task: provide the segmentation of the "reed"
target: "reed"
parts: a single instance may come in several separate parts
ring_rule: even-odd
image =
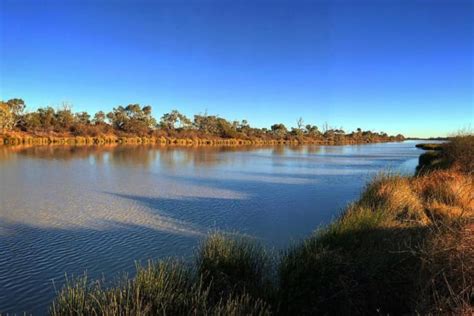
[[[190,267],[183,262],[173,261],[148,262],[145,266],[137,265],[135,278],[122,277],[117,283],[107,286],[105,281],[91,281],[85,276],[79,278],[67,279],[65,285],[58,293],[50,308],[50,315],[217,315],[270,315],[270,305],[256,295],[257,284],[264,273],[261,269],[262,254],[249,242],[241,239],[228,238],[223,235],[213,234],[200,246],[197,269]],[[234,268],[243,273],[244,282],[238,280]],[[230,280],[235,281],[236,286],[231,285]],[[247,290],[253,291],[250,295]]]
[[[269,272],[272,268],[269,254],[260,244],[248,238],[240,237],[236,235],[231,236],[216,232],[209,235],[202,243],[196,255],[195,265],[199,276],[206,286],[209,286],[211,298],[215,301],[226,298],[247,293],[259,298],[268,298],[272,292],[272,286]]]

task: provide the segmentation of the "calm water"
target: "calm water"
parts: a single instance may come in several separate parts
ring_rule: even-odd
[[[192,149],[145,147],[68,147],[0,148],[0,312],[31,312],[44,315],[54,294],[53,280],[57,287],[61,286],[65,273],[79,275],[86,271],[93,279],[104,275],[110,279],[124,271],[133,272],[135,260],[153,259],[176,255],[186,257],[191,255],[200,239],[210,230],[217,229],[251,235],[274,248],[281,248],[306,236],[319,225],[326,223],[336,216],[347,202],[356,198],[367,180],[376,172],[386,169],[413,174],[420,151],[414,147],[414,142],[354,146],[246,148],[229,149],[209,148]]]

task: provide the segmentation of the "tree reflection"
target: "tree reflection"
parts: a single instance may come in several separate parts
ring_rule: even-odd
[[[114,165],[129,166],[136,166],[149,167],[157,162],[167,168],[180,168],[196,166],[212,166],[223,163],[228,163],[233,161],[239,159],[239,155],[230,155],[226,153],[255,151],[270,148],[263,146],[195,146],[194,147],[149,145],[98,145],[70,146],[66,145],[62,146],[0,146],[0,161],[6,161],[17,155],[25,157],[37,159],[70,161],[75,160],[88,160],[96,164],[110,163]],[[287,149],[284,145],[283,146],[272,147],[272,155],[284,155]],[[305,146],[294,146],[289,150],[300,152],[304,151]]]

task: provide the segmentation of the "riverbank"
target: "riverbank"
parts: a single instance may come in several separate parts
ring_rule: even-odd
[[[417,144],[416,147],[425,150],[442,150],[443,146],[443,143],[419,143],[421,144]]]
[[[359,128],[347,134],[342,128],[332,128],[325,124],[322,132],[316,125],[304,124],[303,117],[297,120],[297,127],[288,128],[282,123],[273,124],[268,128],[252,127],[247,120],[237,121],[230,121],[216,115],[197,114],[191,119],[176,110],[163,114],[158,122],[153,116],[151,105],[130,104],[126,106],[119,106],[107,113],[100,111],[92,115],[86,112],[73,112],[70,106],[65,105],[61,108],[55,109],[51,107],[39,108],[35,111],[25,112],[26,106],[22,99],[16,98],[0,102],[0,144],[14,145],[23,144],[45,145],[58,144],[65,145],[90,144],[138,144],[211,145],[267,145],[300,144],[338,145],[401,141],[405,138],[400,134],[391,136],[384,132],[376,132]]]
[[[345,145],[375,143],[403,141],[403,137],[390,136],[386,138],[357,138],[341,135],[337,137],[328,139],[322,138],[313,139],[306,137],[283,138],[279,139],[256,138],[252,139],[230,138],[224,138],[208,136],[197,137],[197,136],[190,137],[150,136],[145,136],[141,137],[128,135],[124,136],[112,135],[114,134],[95,136],[82,136],[64,135],[53,133],[35,134],[19,132],[11,132],[6,134],[0,134],[0,145],[100,145],[123,144],[155,144],[162,145],[199,146],[203,145],[214,146],[237,146],[260,145],[301,145],[305,144],[324,145]]]
[[[347,206],[345,212],[329,226],[318,230],[310,237],[281,254],[272,253],[253,240],[222,234],[212,234],[200,246],[193,262],[165,261],[138,267],[135,279],[125,278],[111,287],[102,282],[83,279],[70,281],[59,293],[51,308],[52,315],[88,314],[133,315],[187,315],[191,314],[234,315],[386,314],[469,314],[473,312],[474,292],[474,202],[471,195],[474,190],[473,175],[469,163],[473,161],[473,137],[456,137],[441,151],[444,164],[433,169],[425,168],[417,176],[409,177],[387,174],[378,176],[370,182],[357,201]]]

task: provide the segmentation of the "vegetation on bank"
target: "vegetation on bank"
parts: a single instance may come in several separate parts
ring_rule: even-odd
[[[440,150],[443,148],[443,144],[441,143],[420,143],[415,145],[416,147],[425,150]]]
[[[452,138],[448,142],[439,144],[419,144],[417,147],[428,151],[419,156],[419,164],[417,170],[418,173],[430,172],[439,169],[453,168],[462,170],[464,172],[471,173],[474,168],[474,137],[469,131]]]
[[[297,121],[297,127],[288,128],[282,124],[275,124],[269,128],[259,128],[251,127],[246,120],[232,122],[216,115],[200,114],[191,119],[176,110],[165,114],[157,121],[152,115],[152,107],[133,104],[126,106],[118,106],[108,113],[100,111],[92,115],[86,112],[73,113],[70,106],[65,105],[59,109],[46,107],[30,112],[25,111],[26,106],[22,99],[12,99],[5,102],[0,101],[0,144],[81,144],[144,143],[174,144],[185,145],[196,144],[223,145],[304,143],[323,144],[351,144],[396,141],[404,140],[403,135],[390,136],[383,132],[379,133],[358,129],[350,134],[340,129],[324,127],[322,131],[316,126],[309,124],[305,125],[302,118]]]
[[[425,168],[414,177],[386,174],[379,175],[369,183],[357,201],[349,205],[340,217],[327,227],[318,230],[310,237],[279,255],[269,252],[253,240],[222,234],[212,234],[200,245],[193,263],[163,261],[137,267],[137,276],[108,287],[98,281],[90,282],[85,278],[71,281],[59,292],[50,309],[52,315],[92,314],[115,315],[274,315],[417,314],[472,314],[474,310],[474,184],[472,164],[474,160],[474,135],[454,137],[442,150],[443,167]]]

